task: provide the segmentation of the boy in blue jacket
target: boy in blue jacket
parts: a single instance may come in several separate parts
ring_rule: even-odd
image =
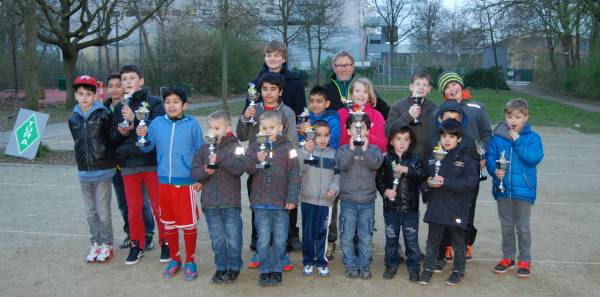
[[[531,241],[530,218],[531,207],[535,201],[537,184],[536,167],[542,160],[544,154],[540,136],[532,130],[528,122],[528,102],[522,99],[518,98],[509,101],[505,106],[505,122],[501,123],[495,128],[493,137],[488,147],[486,164],[488,172],[493,178],[493,195],[497,202],[499,216],[502,234],[502,246],[503,258],[494,268],[495,273],[503,274],[514,267],[515,262],[516,247],[518,243],[518,277],[527,278],[530,274],[530,264],[531,258],[530,251]],[[496,166],[497,161],[501,159],[503,154],[508,163],[507,169],[501,169]]]
[[[196,182],[192,177],[192,159],[196,151],[200,149],[204,142],[201,127],[193,117],[183,114],[187,106],[187,95],[185,91],[179,88],[168,88],[163,93],[166,115],[156,118],[148,127],[139,125],[136,130],[139,137],[147,135],[148,145],[140,148],[144,151],[149,151],[156,147],[156,152],[158,164],[157,173],[159,182],[160,220],[165,227],[171,258],[163,274],[164,278],[172,278],[182,267],[179,249],[179,229],[183,229],[186,253],[184,275],[186,280],[194,280],[197,276],[197,271],[194,259],[197,235],[196,231],[199,215],[195,200],[196,192],[200,190],[201,184]]]

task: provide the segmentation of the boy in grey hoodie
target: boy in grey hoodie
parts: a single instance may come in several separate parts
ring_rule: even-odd
[[[302,184],[300,194],[302,217],[302,242],[304,275],[311,275],[316,264],[320,276],[329,276],[329,271],[327,265],[326,251],[327,235],[331,221],[331,217],[333,202],[339,191],[339,170],[335,168],[335,149],[329,147],[330,135],[330,128],[327,122],[318,119],[314,124],[314,129],[316,136],[314,140],[308,140],[301,152],[301,157],[305,160],[300,162],[300,170],[302,177]]]

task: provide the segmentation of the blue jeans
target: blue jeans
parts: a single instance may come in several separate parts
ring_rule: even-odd
[[[407,259],[406,264],[408,270],[420,270],[420,266],[419,262],[420,252],[418,241],[419,213],[406,213],[392,210],[384,209],[385,232],[386,236],[385,253],[384,261],[385,266],[398,268],[400,264],[400,258],[399,251],[400,245],[399,240],[400,230],[402,230],[404,240],[406,248]]]
[[[205,209],[204,212],[206,219],[213,252],[214,252],[214,262],[218,271],[225,271],[229,270],[240,271],[242,267],[243,263],[241,255],[243,242],[242,229],[241,208],[236,207],[230,208],[223,208]]]
[[[285,255],[289,224],[289,213],[286,209],[276,210],[274,209],[254,208],[255,218],[255,224],[258,236],[257,243],[257,249],[258,259],[261,264],[259,269],[260,273],[283,272],[283,260]]]
[[[375,201],[363,203],[358,203],[342,200],[340,203],[340,209],[339,228],[341,241],[341,245],[343,253],[343,261],[345,269],[353,269],[368,270],[372,259],[373,249],[373,243],[372,239],[375,225],[374,212]],[[354,237],[356,233],[358,236],[358,251],[355,251],[354,242]]]
[[[128,210],[123,180],[120,170],[116,170],[116,173],[113,177],[112,181],[114,190],[116,195],[118,207],[120,211],[124,221],[123,230],[129,236],[129,231]],[[142,187],[144,200],[143,203],[142,213],[145,229],[145,233],[152,235],[154,232],[155,224],[154,219],[149,201],[149,196],[145,187]]]

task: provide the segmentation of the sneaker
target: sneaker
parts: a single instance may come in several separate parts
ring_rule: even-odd
[[[248,264],[248,268],[253,269],[255,269],[259,267],[260,266],[260,262],[258,261],[258,257],[257,253],[254,253],[254,254],[251,258]]]
[[[408,270],[409,274],[409,281],[412,282],[417,282],[419,279],[419,270],[412,269],[414,270]]]
[[[330,272],[327,266],[323,267],[319,267],[317,268],[319,273],[319,276],[324,277],[326,277],[330,275]]]
[[[333,261],[335,258],[336,245],[335,242],[328,242],[327,246],[326,257],[328,261],[329,262]]]
[[[386,266],[385,270],[383,274],[383,278],[386,279],[393,279],[396,274],[399,268],[395,267]]]
[[[86,257],[86,262],[91,263],[95,263],[100,252],[100,248],[97,243],[94,243],[91,247],[90,245],[90,250],[87,256]]]
[[[151,251],[155,246],[153,240],[153,235],[151,234],[146,234],[145,239],[145,246],[144,250],[147,251]]]
[[[225,275],[225,281],[228,283],[232,283],[236,282],[236,281],[238,277],[240,272],[235,270],[229,270]]]
[[[162,244],[161,247],[161,252],[159,261],[162,263],[165,263],[170,261],[171,260],[170,255],[168,244],[165,239]]]
[[[369,268],[365,268],[367,269],[361,269],[360,272],[360,277],[363,279],[370,279],[372,276],[372,274]]]
[[[167,278],[171,278],[175,276],[181,269],[181,262],[178,262],[174,260],[170,260],[168,264],[163,273],[163,277]]]
[[[498,262],[494,269],[493,269],[495,273],[502,274],[506,273],[509,270],[513,269],[515,264],[515,261],[507,258],[505,258]]]
[[[357,278],[361,275],[360,274],[358,270],[359,269],[353,268],[346,268],[345,270],[345,274],[347,278],[354,279],[352,278]]]
[[[111,260],[114,253],[113,254],[113,249],[112,245],[104,244],[103,243],[100,247],[98,256],[97,256],[96,260],[101,263],[105,263],[110,261]]]
[[[258,282],[257,282],[259,286],[264,287],[270,286],[271,284],[271,274],[269,273],[260,273]]]
[[[292,270],[293,270],[293,265],[290,259],[289,260],[289,256],[287,253],[284,255],[283,264],[283,271],[288,272]]]
[[[432,277],[433,275],[433,271],[425,269],[424,269],[418,279],[418,283],[422,285],[429,285]]]
[[[467,245],[466,250],[466,262],[471,262],[472,260],[472,245]]]
[[[309,276],[313,274],[313,272],[314,266],[312,265],[305,265],[303,270],[303,274],[306,276]]]
[[[144,250],[139,248],[138,244],[137,246],[137,241],[132,241],[132,245],[130,248],[130,250],[125,262],[125,264],[130,265],[136,264],[142,258],[144,254]]]
[[[227,271],[221,271],[217,270],[214,274],[211,280],[215,284],[220,284],[224,282],[225,282],[225,273],[226,275]]]
[[[184,269],[184,278],[189,281],[191,281],[197,278],[197,268],[196,264],[192,261],[186,263]]]
[[[448,264],[453,262],[453,250],[451,246],[449,246],[445,248],[445,253],[444,258]]]
[[[131,241],[129,236],[130,235],[126,236],[120,244],[119,247],[121,249],[125,249],[130,247],[131,245]]]
[[[447,280],[446,283],[448,285],[452,285],[452,286],[456,285],[462,281],[464,277],[464,273],[456,271],[457,270],[452,270],[451,274]]]
[[[517,273],[520,278],[527,278],[530,276],[531,270],[530,266],[530,262],[520,261],[519,261],[518,265],[518,269]]]
[[[446,263],[445,259],[439,259],[435,261],[435,264],[433,272],[436,273],[442,273],[446,264]]]
[[[270,280],[271,286],[277,286],[282,285],[282,273],[280,272],[274,272],[270,274]]]

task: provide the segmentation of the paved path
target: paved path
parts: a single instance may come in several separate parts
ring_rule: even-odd
[[[375,253],[372,266],[373,276],[372,280],[349,280],[344,277],[340,252],[331,264],[331,277],[303,276],[300,269],[301,253],[294,252],[290,255],[296,266],[293,271],[284,274],[284,286],[276,288],[259,288],[256,284],[259,272],[243,268],[238,283],[229,285],[213,285],[210,281],[214,268],[205,219],[201,218],[196,256],[200,278],[192,282],[184,281],[182,273],[170,280],[164,280],[161,275],[165,266],[158,261],[159,253],[157,249],[148,252],[138,264],[130,266],[124,264],[127,250],[117,250],[111,264],[85,264],[84,257],[88,248],[88,232],[84,217],[83,204],[75,167],[65,166],[21,165],[0,164],[0,249],[2,253],[0,268],[0,296],[129,296],[133,294],[139,296],[336,296],[461,296],[597,296],[600,289],[600,234],[597,229],[600,224],[600,183],[595,182],[600,176],[596,167],[600,159],[594,150],[600,147],[600,136],[583,134],[567,128],[538,128],[544,141],[545,157],[539,169],[538,199],[532,210],[533,254],[532,275],[529,280],[520,280],[513,271],[501,276],[494,274],[491,269],[500,256],[500,233],[496,205],[490,194],[490,181],[482,182],[477,208],[476,225],[479,231],[474,250],[474,261],[468,264],[465,281],[456,287],[444,285],[450,267],[442,274],[434,274],[432,286],[426,287],[409,282],[406,270],[403,266],[394,280],[383,280],[381,276],[384,270],[383,260],[384,234],[381,201],[376,202]],[[250,216],[247,193],[243,192],[244,249],[243,256],[245,261],[251,256],[248,246],[250,231]],[[120,214],[113,201],[112,213],[115,243],[124,238]],[[427,230],[426,224],[420,223],[420,244],[424,249]]]
[[[543,99],[552,101],[580,109],[593,112],[600,113],[600,105],[596,105],[583,102],[579,101],[575,101],[565,96],[553,94],[548,94],[541,90],[530,84],[512,84],[508,82],[509,87],[513,90]]]

